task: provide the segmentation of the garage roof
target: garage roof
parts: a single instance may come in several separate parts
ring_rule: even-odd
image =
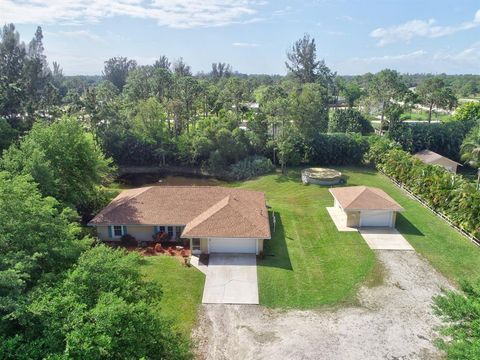
[[[373,187],[361,186],[352,186],[348,187],[330,188],[330,192],[335,198],[344,210],[382,210],[403,211],[404,209],[386,193],[381,189]]]
[[[416,157],[426,164],[436,164],[438,161],[443,159],[445,161],[453,163],[453,164],[462,165],[462,164],[450,159],[430,150],[426,149],[419,152],[414,155]]]
[[[249,238],[270,238],[270,227],[264,192],[220,187],[194,186],[153,186],[148,187],[126,190],[121,193],[88,224],[93,226],[104,225],[186,225],[181,237],[226,237]]]

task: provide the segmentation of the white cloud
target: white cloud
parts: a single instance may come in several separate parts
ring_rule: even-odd
[[[363,58],[353,58],[349,61],[354,62],[368,64],[390,64],[398,62],[409,61],[421,58],[428,54],[423,50],[418,50],[413,52],[404,54],[392,55],[379,56]]]
[[[352,16],[348,15],[342,15],[344,16],[339,16],[335,19],[340,20],[348,21],[352,21],[355,19]]]
[[[480,42],[477,42],[464,49],[459,50],[455,52],[449,51],[444,51],[428,52],[424,50],[419,50],[402,54],[380,56],[364,57],[356,57],[337,63],[335,67],[341,74],[362,74],[368,72],[376,72],[386,68],[392,68],[401,72],[420,73],[447,73],[451,74],[472,73],[480,73],[480,63],[478,60],[480,57]]]
[[[75,31],[60,31],[57,33],[49,33],[51,36],[51,34],[56,35],[60,35],[68,38],[72,38],[85,39],[96,42],[100,42],[102,43],[106,41],[99,36],[87,30],[77,30]]]
[[[236,47],[243,47],[250,48],[259,47],[259,44],[255,43],[239,42],[235,42],[231,44]]]
[[[370,33],[371,37],[378,39],[377,46],[383,46],[398,42],[408,42],[417,37],[435,38],[450,35],[462,31],[478,27],[480,26],[480,10],[478,10],[472,20],[453,26],[438,26],[435,19],[423,20],[412,20],[400,25],[386,28],[377,28]]]
[[[433,60],[442,63],[449,63],[453,67],[462,72],[473,72],[469,69],[475,69],[480,70],[480,42],[478,42],[473,44],[469,47],[456,53],[438,52],[433,56]]]
[[[264,5],[265,1],[253,0],[117,0],[27,0],[19,2],[12,0],[0,0],[0,24],[9,22],[43,24],[50,23],[77,24],[97,22],[103,18],[122,16],[155,20],[160,25],[175,28],[188,28],[222,26],[234,23],[247,23],[260,20],[259,16],[255,17],[258,7]]]

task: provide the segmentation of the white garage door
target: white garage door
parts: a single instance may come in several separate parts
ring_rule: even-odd
[[[227,238],[215,238],[209,240],[209,249],[210,253],[256,253],[257,247],[257,243],[256,239],[249,239]]]
[[[360,224],[361,227],[392,227],[392,219],[393,213],[390,211],[370,211],[366,212],[362,211],[361,213]]]

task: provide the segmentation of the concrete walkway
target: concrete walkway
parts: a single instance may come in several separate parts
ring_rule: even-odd
[[[207,273],[208,265],[204,263],[201,261],[199,256],[195,255],[191,255],[190,260],[190,264],[194,267],[196,268],[204,274],[206,275]]]
[[[256,255],[252,254],[210,254],[209,261],[203,295],[202,303],[207,304],[259,304],[256,261]]]
[[[333,207],[328,207],[326,208],[329,214],[336,226],[338,231],[350,231],[354,232],[359,231],[355,228],[346,226],[347,221],[346,218],[347,218],[345,213],[339,208]]]
[[[360,228],[359,231],[362,236],[365,240],[371,249],[376,250],[403,250],[414,251],[414,249],[403,236],[396,229],[392,228]]]

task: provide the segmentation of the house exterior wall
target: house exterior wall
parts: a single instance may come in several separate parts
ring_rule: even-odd
[[[206,238],[201,238],[200,241],[200,245],[201,253],[204,254],[208,254],[208,239]]]
[[[114,240],[109,238],[108,226],[96,226],[96,228],[97,234],[100,240],[107,241],[112,240]]]
[[[258,251],[259,253],[263,252],[264,246],[264,239],[258,239],[257,243],[258,249]]]
[[[346,218],[347,216],[346,222],[346,226],[351,227],[359,227],[360,223],[360,212],[358,211],[349,211],[351,212],[346,212]]]
[[[155,228],[156,227],[152,226],[127,225],[127,234],[132,235],[136,240],[145,241],[153,241],[152,236],[155,232]],[[119,237],[110,238],[109,235],[108,226],[97,226],[96,228],[99,239],[105,241],[111,241],[120,240]]]
[[[155,232],[155,228],[152,226],[139,226],[129,225],[131,226],[127,226],[127,234],[132,235],[136,240],[143,241],[151,241],[153,240],[152,236]]]
[[[156,234],[156,226],[146,225],[126,225],[127,229],[127,234],[131,235],[138,240],[143,241],[153,241],[152,235]],[[97,233],[100,240],[105,241],[111,241],[120,240],[119,237],[110,238],[108,229],[108,225],[101,225],[96,227]],[[184,225],[156,225],[159,226],[172,227],[173,233],[173,237],[180,237],[180,233],[176,233],[176,227],[181,226],[183,232]],[[123,225],[121,224],[114,224],[117,225]]]

